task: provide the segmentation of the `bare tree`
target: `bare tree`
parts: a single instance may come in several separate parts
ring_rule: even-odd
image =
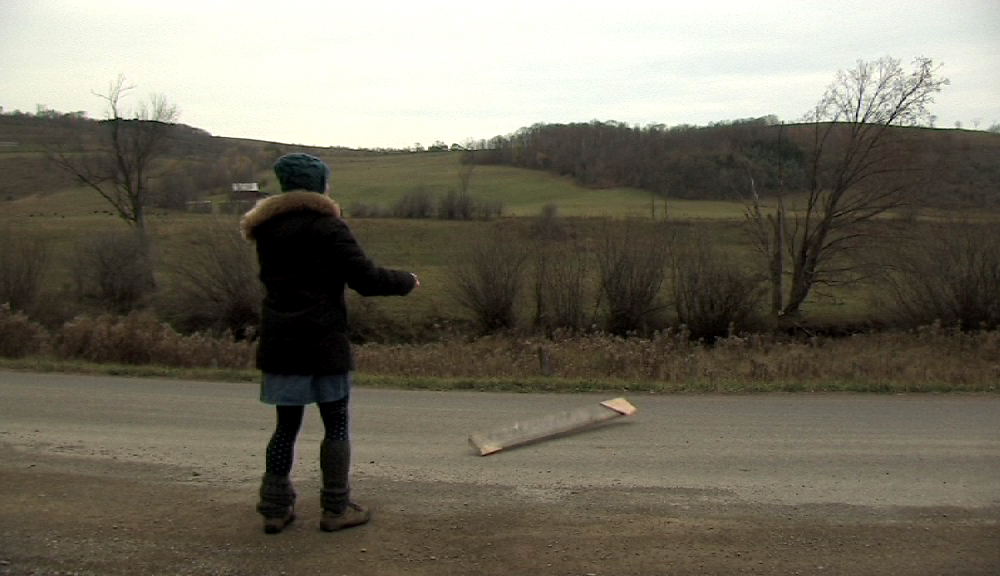
[[[720,249],[705,235],[694,228],[686,235],[678,237],[671,245],[671,261],[670,265],[672,301],[679,323],[686,326],[692,338],[705,340],[711,342],[717,338],[746,331],[754,327],[757,308],[764,295],[763,277],[746,269],[737,258]]]
[[[466,198],[469,194],[469,191],[472,174],[476,166],[475,159],[475,155],[473,150],[469,149],[462,152],[458,166],[459,188],[461,195]]]
[[[782,248],[785,212],[783,196],[783,184],[779,173],[779,183],[776,207],[773,213],[764,214],[755,182],[752,176],[748,177],[751,196],[751,201],[745,212],[751,239],[754,249],[764,256],[771,293],[770,310],[773,315],[780,316],[783,312],[783,296],[784,252]]]
[[[167,151],[172,125],[179,116],[177,108],[161,95],[153,95],[134,112],[124,109],[123,100],[134,87],[126,84],[125,76],[121,75],[109,85],[106,94],[95,94],[106,102],[107,108],[97,152],[69,153],[64,150],[51,151],[48,156],[54,164],[71,175],[81,184],[97,192],[112,205],[118,216],[131,227],[135,234],[139,250],[137,266],[144,270],[145,290],[150,292],[155,286],[149,239],[146,228],[145,208],[154,199],[150,181],[156,163]]]
[[[107,103],[106,118],[103,122],[98,150],[91,153],[75,154],[60,150],[51,152],[49,156],[56,166],[72,175],[80,183],[97,192],[112,205],[118,216],[136,231],[144,245],[146,241],[145,210],[151,194],[150,181],[156,161],[164,156],[171,134],[171,126],[179,116],[177,108],[161,95],[153,95],[136,110],[131,112],[124,107],[123,101],[135,87],[127,84],[124,75],[119,75],[104,94],[94,93]]]
[[[531,250],[534,269],[535,307],[535,326],[544,329],[548,335],[558,328],[581,330],[587,325],[587,301],[592,275],[592,254],[586,245],[578,239],[578,235],[568,233],[566,224],[558,219],[555,204],[546,204],[532,230],[536,246]]]
[[[643,221],[631,219],[624,222],[605,221],[598,240],[597,255],[597,269],[601,297],[606,298],[607,314],[606,328],[611,334],[624,335],[647,327],[654,313],[663,308],[658,299],[667,274],[668,252],[672,239],[669,229],[662,223],[649,223],[645,226]]]
[[[39,238],[29,237],[21,233],[16,233],[9,224],[0,229],[0,305],[8,305],[15,312],[22,312],[31,308],[39,293],[44,275],[49,263],[49,251],[45,243]]]
[[[748,217],[756,224],[757,234],[781,236],[782,243],[762,238],[761,246],[783,246],[791,268],[787,297],[778,314],[795,316],[815,286],[857,279],[864,269],[855,265],[866,243],[876,241],[872,220],[904,205],[906,191],[912,190],[926,170],[921,168],[915,155],[907,153],[907,133],[898,128],[928,125],[934,121],[927,107],[948,80],[937,76],[940,67],[927,58],[916,58],[911,71],[905,71],[896,58],[884,57],[874,62],[858,61],[856,68],[839,72],[812,113],[807,116],[813,131],[807,154],[807,184],[803,201],[794,204],[786,199],[779,212],[766,223],[759,207],[748,210]]]
[[[208,331],[219,334],[227,331],[239,340],[252,337],[259,324],[259,308],[263,293],[263,288],[257,277],[258,271],[253,245],[244,241],[230,220],[213,220],[190,233],[186,238],[183,256],[168,264],[173,281],[165,302],[171,322],[183,331]]]
[[[95,306],[99,309],[117,314],[126,314],[147,304],[147,297],[151,292],[151,272],[148,259],[144,253],[145,248],[136,236],[122,230],[98,235],[91,235],[76,245],[71,266],[71,273],[76,285],[76,297],[79,302]]]
[[[525,267],[530,246],[516,236],[516,232],[508,227],[497,225],[490,234],[481,236],[469,244],[465,259],[450,270],[452,282],[452,294],[458,305],[470,313],[483,333],[490,333],[513,328],[517,325],[518,302],[523,288]]]
[[[883,287],[876,296],[878,305],[884,306],[890,318],[908,327],[917,327],[937,322],[964,330],[995,329],[1000,326],[1000,232],[993,223],[958,220],[927,223],[921,226],[921,232],[894,259],[892,273],[887,274]]]

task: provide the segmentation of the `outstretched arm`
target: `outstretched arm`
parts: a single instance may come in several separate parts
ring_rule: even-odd
[[[363,296],[377,296],[406,295],[419,285],[419,280],[415,274],[405,271],[386,268],[377,265],[366,255],[347,226],[340,221],[331,234],[330,250],[337,255],[337,265],[341,267],[343,275],[348,286]]]

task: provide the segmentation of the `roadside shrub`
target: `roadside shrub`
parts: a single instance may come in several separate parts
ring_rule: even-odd
[[[487,221],[491,221],[501,216],[503,212],[503,203],[500,201],[486,200],[477,198],[473,200],[473,218],[478,220]]]
[[[43,351],[48,342],[48,334],[42,326],[30,320],[24,313],[12,311],[11,307],[4,302],[0,307],[0,357],[11,358],[18,358],[38,354]]]
[[[497,201],[485,200],[451,190],[444,196],[438,199],[437,218],[443,220],[470,220],[491,221],[501,216],[503,211],[503,202]]]
[[[434,342],[460,332],[467,333],[471,331],[467,325],[462,325],[454,319],[446,319],[433,311],[429,311],[420,318],[406,321],[386,310],[383,299],[364,297],[349,290],[346,296],[349,314],[348,335],[351,342],[357,344],[375,343],[385,345],[390,345],[403,343],[414,344]]]
[[[992,329],[1000,327],[1000,233],[995,224],[964,223],[930,224],[928,232],[910,244],[911,250],[901,254],[892,274],[884,282],[884,289],[876,296],[882,306],[894,320],[906,326],[914,327],[938,322],[965,330]]]
[[[347,295],[349,315],[348,335],[351,342],[356,343],[380,342],[384,343],[390,341],[389,335],[396,332],[399,322],[380,308],[376,302],[369,298],[362,297],[350,291]]]
[[[80,316],[64,325],[58,335],[57,351],[59,358],[78,359],[96,362],[131,364],[150,364],[155,354],[155,343],[161,342],[169,328],[157,322],[153,316],[147,312],[136,312],[121,320],[111,315],[103,315],[95,317]]]
[[[25,311],[31,308],[39,294],[41,282],[49,263],[49,253],[44,243],[40,239],[29,237],[16,232],[8,225],[0,229],[0,304],[8,304],[12,310]]]
[[[183,250],[167,265],[172,281],[169,292],[162,299],[164,317],[184,333],[205,331],[218,334],[228,331],[241,339],[254,333],[260,322],[260,304],[263,297],[263,289],[258,278],[256,259],[253,245],[242,238],[234,221],[230,219],[216,219],[195,230],[184,241]]]
[[[399,218],[412,219],[435,218],[441,220],[458,220],[469,221],[473,220],[490,221],[500,217],[503,212],[503,202],[483,200],[451,190],[446,194],[437,198],[424,188],[420,187],[408,192],[389,207],[355,201],[347,207],[345,214],[352,218]]]
[[[606,302],[607,311],[606,330],[612,334],[621,335],[650,329],[652,314],[663,307],[657,301],[666,276],[669,237],[663,224],[656,224],[632,219],[622,222],[609,220],[605,221],[598,240],[597,257],[598,274],[601,292]]]
[[[41,291],[28,312],[32,320],[37,322],[50,331],[61,327],[65,322],[69,321],[81,312],[80,307],[75,300],[73,288],[67,283],[59,287]]]
[[[467,194],[461,194],[453,190],[449,190],[447,194],[439,199],[437,217],[442,220],[471,220],[473,215],[473,199]]]
[[[130,231],[102,234],[89,238],[77,247],[71,267],[71,272],[75,283],[77,301],[112,313],[123,314],[139,307],[154,290],[153,274],[147,251],[136,234]]]
[[[93,362],[138,365],[146,364],[179,367],[216,367],[245,369],[253,366],[254,346],[245,341],[236,341],[229,332],[215,338],[201,333],[185,336],[176,332],[168,324],[159,322],[151,312],[131,312],[126,318],[107,315],[95,317],[80,316],[64,325],[55,338],[55,351],[58,358],[84,360]]]
[[[564,223],[558,214],[558,209],[556,205],[552,203],[548,203],[542,209],[532,224],[532,235],[536,238],[550,240],[563,238],[566,232]]]
[[[576,242],[568,243],[544,242],[534,250],[535,296],[536,310],[535,325],[549,333],[556,329],[582,330],[589,324],[588,309],[588,297],[591,274],[591,256],[585,246]]]
[[[517,324],[517,305],[523,286],[523,279],[528,250],[527,244],[519,239],[512,228],[504,226],[494,226],[491,233],[483,236],[469,246],[465,259],[450,270],[453,295],[460,306],[470,313],[481,332],[486,333],[512,328]]]
[[[674,243],[671,253],[672,299],[678,322],[688,329],[692,337],[710,342],[733,333],[742,333],[753,328],[754,318],[765,293],[765,288],[760,278],[742,268],[729,256],[716,248],[700,234],[693,233],[682,241]]]
[[[432,217],[434,213],[434,199],[430,192],[423,187],[418,187],[403,195],[393,206],[391,211],[393,216],[397,218],[423,219]]]
[[[389,216],[390,211],[383,208],[375,204],[370,204],[356,201],[351,203],[347,210],[347,216],[354,218],[377,218]]]

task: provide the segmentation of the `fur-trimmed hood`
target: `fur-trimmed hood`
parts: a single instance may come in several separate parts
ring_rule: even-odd
[[[304,190],[293,190],[278,195],[265,198],[257,202],[254,207],[243,216],[240,225],[242,236],[249,241],[254,241],[254,229],[268,220],[282,214],[294,211],[308,210],[340,218],[340,212],[339,205],[326,195]]]

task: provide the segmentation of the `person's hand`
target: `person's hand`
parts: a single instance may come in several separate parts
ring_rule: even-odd
[[[412,278],[413,276],[414,282],[414,289],[415,289],[421,285],[420,281],[417,275],[413,273],[411,273]]]

